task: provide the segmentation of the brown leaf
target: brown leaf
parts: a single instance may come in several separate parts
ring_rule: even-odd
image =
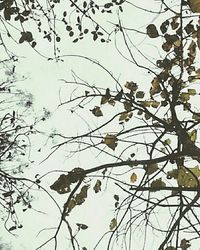
[[[147,35],[151,38],[155,38],[159,36],[159,34],[155,25],[153,24],[151,24],[147,26]]]

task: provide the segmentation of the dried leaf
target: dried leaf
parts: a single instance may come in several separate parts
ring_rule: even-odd
[[[158,164],[156,163],[151,163],[153,164],[148,164],[145,168],[147,175],[150,175],[156,172],[159,168],[158,169]]]
[[[155,180],[151,183],[151,187],[154,188],[158,189],[154,191],[159,191],[159,188],[165,187],[166,185],[162,180],[162,178],[158,178],[160,179]]]
[[[78,227],[78,229],[86,230],[88,227],[88,226],[84,224],[76,223],[76,224]]]
[[[95,108],[90,111],[97,117],[103,116],[103,114],[99,106],[96,106]]]
[[[151,24],[147,26],[147,35],[151,38],[155,38],[159,36],[159,34],[155,25],[153,24]]]
[[[115,150],[115,149],[117,146],[117,142],[118,140],[116,136],[115,135],[107,134],[102,142],[103,143],[107,145],[107,146],[113,150]]]
[[[111,221],[109,226],[110,230],[112,230],[117,227],[117,221],[114,217]]]
[[[188,3],[192,12],[195,13],[196,13],[200,12],[200,1],[198,0],[188,0]]]
[[[132,91],[136,91],[138,87],[136,83],[132,82],[133,81],[129,82],[127,81],[125,85],[126,88]]]
[[[101,184],[102,184],[100,180],[97,180],[95,185],[93,189],[94,189],[95,193],[99,193],[97,192],[101,191]]]
[[[133,183],[137,181],[137,175],[134,173],[133,173],[130,178],[130,181]]]

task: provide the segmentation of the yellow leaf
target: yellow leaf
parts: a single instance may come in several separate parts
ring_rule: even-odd
[[[180,100],[183,102],[187,102],[190,98],[190,97],[189,93],[184,93],[184,92],[180,94]]]
[[[160,86],[160,82],[158,78],[159,77],[155,77],[152,81],[151,84],[152,85],[150,91],[150,95],[153,95],[160,92],[161,90]]]
[[[179,186],[188,187],[196,187],[198,184],[198,180],[197,180],[200,175],[200,171],[198,166],[197,166],[193,168],[187,168],[183,166],[178,170],[178,175],[177,182]]]
[[[133,113],[131,112],[124,112],[120,115],[119,120],[119,121],[123,121],[123,120],[127,121],[132,117]]]
[[[160,105],[160,102],[154,101],[151,102],[151,107],[156,108]]]
[[[117,225],[117,221],[114,217],[111,221],[109,226],[110,230],[114,230],[112,229],[116,228]]]
[[[196,141],[197,137],[197,130],[196,129],[191,132],[189,132],[189,136],[191,141],[194,142]]]
[[[115,150],[115,149],[117,146],[117,142],[118,140],[116,136],[115,135],[107,134],[102,142],[103,143],[107,145],[107,146],[113,150]]]
[[[137,181],[137,175],[134,173],[133,173],[130,178],[130,181],[133,183]]]
[[[188,94],[190,95],[194,95],[192,96],[196,95],[196,90],[194,89],[188,89]]]
[[[164,143],[166,145],[170,145],[171,143],[171,138],[170,140],[169,138],[165,140]]]

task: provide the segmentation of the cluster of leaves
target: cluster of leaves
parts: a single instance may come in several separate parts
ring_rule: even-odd
[[[121,0],[113,0],[109,2],[98,4],[94,1],[85,0],[83,1],[77,0],[63,1],[49,0],[44,3],[34,0],[26,0],[20,1],[8,0],[0,1],[1,19],[5,30],[8,37],[12,37],[20,43],[28,42],[34,49],[37,44],[38,40],[37,32],[33,29],[34,31],[30,28],[29,21],[36,26],[39,33],[46,40],[55,44],[61,42],[61,37],[57,31],[57,27],[60,21],[64,24],[64,28],[70,37],[73,38],[73,43],[77,42],[85,37],[89,33],[94,41],[99,40],[103,43],[109,41],[109,37],[112,32],[108,31],[96,21],[98,14],[113,14],[118,10],[123,11],[122,5],[127,1]],[[15,39],[15,34],[10,26],[6,23],[10,23],[21,33],[19,38]],[[55,53],[60,50],[56,47]],[[65,10],[61,13],[59,10]]]

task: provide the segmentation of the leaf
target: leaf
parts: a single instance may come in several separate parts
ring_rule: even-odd
[[[90,111],[97,117],[103,116],[103,114],[99,106],[97,106]]]
[[[172,170],[167,172],[167,179],[172,179],[173,178],[177,180],[178,176],[178,169],[174,169]]]
[[[13,226],[9,228],[8,231],[12,231],[17,229],[17,227],[15,226]]]
[[[122,99],[123,91],[122,89],[118,94],[117,92],[117,94],[114,99],[114,100],[119,101]]]
[[[166,42],[162,44],[162,48],[165,52],[169,52],[171,50],[172,46],[172,45],[173,44]]]
[[[190,94],[188,93],[183,92],[179,95],[181,96],[179,97],[182,102],[186,102],[190,100]]]
[[[110,230],[112,230],[117,227],[117,221],[114,217],[111,221],[109,226]]]
[[[160,92],[161,90],[160,86],[160,82],[158,78],[159,77],[156,77],[152,80],[151,85],[152,85],[150,89],[150,95],[153,95]]]
[[[84,224],[76,223],[76,224],[78,227],[78,229],[86,230],[88,227],[88,226]]]
[[[33,41],[33,37],[31,32],[27,31],[25,32],[21,32],[21,38],[19,39],[19,43],[23,43],[25,41],[29,42]]]
[[[119,118],[119,121],[121,121],[125,120],[126,122],[132,117],[133,113],[131,112],[125,112],[121,113],[121,114]]]
[[[132,91],[136,91],[138,87],[136,83],[132,82],[133,81],[129,82],[127,81],[125,85],[126,88]]]
[[[188,89],[187,92],[188,90],[188,94],[193,96],[197,94],[196,91],[196,89]]]
[[[147,35],[151,38],[155,38],[159,36],[159,34],[155,25],[153,24],[151,24],[147,26]]]
[[[71,199],[68,204],[67,209],[67,214],[72,211],[72,210],[76,205],[76,201],[73,199]]]
[[[191,141],[194,142],[197,140],[197,131],[195,128],[194,130],[188,133]]]
[[[187,168],[183,166],[178,170],[178,173],[177,182],[179,186],[188,187],[196,187],[198,184],[198,180],[197,180],[200,175],[200,171],[198,166],[197,166],[193,168]]]
[[[191,245],[189,240],[186,240],[185,238],[181,240],[180,247],[182,250],[187,250]]]
[[[107,146],[113,150],[115,150],[115,149],[117,146],[117,142],[118,140],[116,136],[115,135],[107,134],[102,142],[103,143],[107,145]]]
[[[152,101],[151,103],[151,107],[156,108],[160,105],[160,102],[156,101]]]
[[[197,113],[192,115],[192,119],[194,119],[196,121],[200,121],[200,113]]]
[[[115,194],[114,197],[115,200],[118,201],[119,201],[119,196]]]
[[[188,3],[192,12],[195,13],[196,13],[200,12],[200,1],[198,0],[188,0]]]
[[[170,145],[171,143],[171,139],[167,138],[169,139],[164,140],[164,144],[166,145]]]
[[[136,98],[143,98],[145,94],[143,91],[140,91],[136,92]]]
[[[86,185],[82,187],[80,193],[79,193],[75,196],[75,200],[77,205],[81,205],[85,200],[87,197],[87,192],[89,187]]]
[[[151,183],[151,187],[157,189],[154,191],[159,191],[159,188],[165,187],[166,185],[162,180],[162,178],[160,178],[155,180]]]
[[[137,175],[134,173],[133,173],[130,178],[130,181],[133,183],[137,181]]]
[[[169,21],[167,20],[165,21],[161,24],[160,29],[162,33],[162,34],[166,33],[169,25]]]
[[[102,184],[100,180],[97,180],[95,185],[93,189],[94,189],[95,193],[99,193],[97,192],[101,191],[101,184]]]
[[[159,168],[158,169],[158,164],[156,163],[151,163],[153,164],[148,164],[145,168],[147,175],[150,175],[156,172]]]
[[[111,97],[110,93],[110,89],[108,88],[107,87],[105,95],[102,96],[101,101],[101,105],[107,103]]]

